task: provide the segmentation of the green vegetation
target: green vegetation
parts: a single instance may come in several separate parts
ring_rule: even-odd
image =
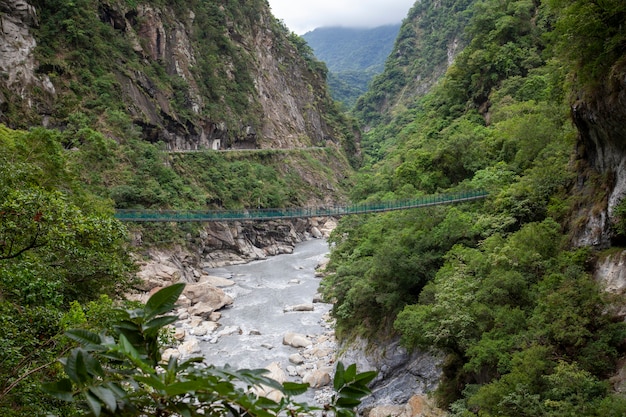
[[[66,327],[85,320],[106,326],[110,319],[111,298],[126,290],[132,281],[133,264],[127,252],[125,228],[112,218],[112,203],[93,194],[80,180],[62,145],[62,134],[41,129],[24,132],[9,130],[0,124],[0,336],[0,413],[4,416],[43,415],[47,412],[65,410],[64,406],[42,397],[38,387],[41,375],[54,376],[60,370],[51,364],[70,345],[61,336]]]
[[[366,92],[369,84],[373,77],[383,71],[384,64],[392,48],[400,27],[400,24],[377,27],[369,29],[334,27],[328,27],[318,28],[301,36],[310,46],[315,53],[316,57],[327,65],[329,71],[328,78],[328,84],[332,95],[335,100],[342,103],[347,108],[351,108],[359,96]]]
[[[163,315],[171,310],[180,285],[156,294],[146,306],[117,305],[118,296],[131,285],[134,268],[127,249],[127,230],[112,217],[114,208],[178,209],[291,207],[325,197],[319,185],[349,183],[353,201],[376,204],[435,193],[485,189],[491,198],[462,205],[344,218],[332,238],[331,275],[323,281],[323,294],[333,302],[338,334],[344,337],[383,335],[400,336],[408,348],[431,349],[446,354],[437,398],[454,416],[620,416],[626,414],[626,399],[612,392],[608,380],[625,351],[626,325],[612,316],[611,300],[590,277],[595,253],[568,245],[575,211],[585,197],[571,196],[576,180],[575,131],[569,119],[568,97],[601,97],[606,80],[624,72],[626,6],[619,0],[450,0],[417,2],[402,26],[390,61],[357,106],[354,114],[366,128],[364,166],[354,179],[343,177],[344,158],[333,147],[295,151],[168,153],[142,118],[124,105],[125,80],[141,74],[144,89],[162,92],[181,130],[193,129],[194,115],[185,80],[173,74],[159,57],[140,57],[115,25],[115,10],[125,10],[132,25],[137,2],[130,0],[111,4],[86,0],[34,1],[41,23],[37,31],[39,72],[49,76],[60,93],[57,102],[43,95],[34,107],[18,98],[9,101],[2,115],[11,126],[26,127],[39,123],[38,114],[47,114],[60,131],[38,128],[23,132],[0,126],[0,414],[10,417],[28,415],[144,415],[149,413],[195,415],[188,399],[217,414],[234,405],[261,417],[298,404],[251,399],[235,382],[273,384],[256,371],[226,371],[175,360],[160,368],[159,332],[174,319]],[[255,62],[226,35],[238,26],[252,29],[267,2],[191,2],[155,0],[150,4],[168,7],[181,18],[191,5],[197,12],[191,29],[199,56],[195,67],[207,104],[201,115],[238,126],[255,124],[262,117],[247,68]],[[348,417],[374,375],[339,365],[336,374],[335,414]],[[355,125],[320,95],[315,105],[327,110],[322,122],[335,129],[353,167],[359,164]],[[311,48],[277,21],[270,22],[280,50],[297,50],[316,80],[326,77],[326,66],[313,58]],[[191,227],[183,225],[176,229],[145,227],[145,243],[177,240]],[[624,201],[615,207],[615,241],[625,239]],[[41,396],[40,378],[49,380],[57,399]],[[427,93],[450,59],[465,46],[440,81]]]
[[[173,357],[165,366],[161,362],[161,352],[164,347],[163,328],[177,319],[173,316],[163,316],[173,309],[184,284],[178,284],[156,292],[144,307],[116,300],[132,285],[135,266],[129,255],[126,228],[112,217],[114,204],[158,204],[171,199],[170,203],[207,204],[198,185],[186,185],[174,169],[164,166],[169,155],[135,139],[121,145],[88,128],[74,126],[63,133],[39,128],[28,132],[12,130],[0,125],[0,381],[0,414],[8,417],[28,415],[113,415],[120,416],[161,415],[238,415],[265,416],[285,411],[311,412],[312,408],[289,398],[276,402],[260,397],[241,387],[272,386],[291,396],[306,390],[306,385],[288,383],[281,385],[263,376],[263,370],[235,370],[201,366],[197,358],[182,362]],[[266,165],[240,161],[233,154],[220,156],[213,152],[169,156],[171,165],[176,165],[176,158],[189,158],[201,165],[185,164],[188,169],[216,166],[233,170],[233,177],[255,185],[264,192],[228,200],[229,205],[252,201],[274,203],[285,196],[275,195],[279,187],[286,188],[274,171]],[[354,365],[345,368],[339,363],[335,378],[336,394],[326,409],[341,417],[354,417],[354,408],[369,392],[367,385],[375,376],[374,372],[357,373]],[[97,196],[92,190],[103,193],[123,186],[140,188],[133,178],[144,180],[142,200],[119,199],[115,201]],[[245,192],[249,191],[209,172],[197,181],[209,181]],[[47,385],[47,390],[56,400],[41,393],[41,378],[54,382]],[[251,159],[281,158],[273,152],[261,153]],[[150,194],[149,181],[155,181],[160,194]],[[191,196],[197,191],[201,198],[192,201]],[[156,232],[149,240],[160,239]]]
[[[401,27],[392,52],[385,65],[385,71],[373,79],[369,91],[358,100],[354,108],[354,113],[366,126],[371,127],[388,123],[399,116],[399,113],[412,106],[415,97],[423,95],[435,82],[441,73],[444,72],[449,58],[448,54],[457,54],[465,45],[468,39],[462,35],[473,10],[469,7],[475,0],[443,0],[438,2],[435,8],[433,1],[420,1],[415,3]],[[375,136],[380,137],[383,131]]]
[[[444,352],[443,379],[436,393],[440,404],[456,416],[616,416],[625,413],[626,399],[612,392],[608,380],[615,372],[618,359],[624,356],[625,324],[610,314],[612,299],[592,280],[593,251],[568,247],[570,217],[579,201],[569,194],[575,183],[574,144],[576,133],[569,119],[567,100],[574,70],[580,86],[588,89],[605,81],[609,69],[621,68],[623,57],[623,2],[548,2],[480,0],[472,3],[420,2],[404,24],[394,54],[409,61],[430,44],[423,40],[431,36],[441,40],[438,50],[442,52],[457,28],[437,12],[451,6],[456,14],[468,19],[464,37],[468,44],[432,91],[380,115],[378,106],[411,85],[405,78],[409,67],[391,59],[355,112],[363,123],[373,127],[364,138],[366,164],[358,174],[351,195],[354,201],[385,201],[449,190],[486,189],[492,196],[483,202],[342,220],[332,237],[331,274],[323,282],[323,295],[333,301],[338,333],[341,337],[399,335],[407,347]],[[409,68],[437,68],[437,56],[419,53],[421,64]],[[623,202],[616,210],[615,230],[623,234]],[[598,66],[578,57],[587,55],[611,58]],[[589,34],[594,24],[604,25],[597,39]],[[583,22],[586,8],[595,9],[590,22]],[[581,56],[569,42],[585,44]],[[413,53],[398,54],[413,45]],[[432,24],[433,31],[418,30]],[[600,47],[599,39],[611,41]]]
[[[57,399],[80,405],[95,417],[104,416],[130,417],[151,415],[158,416],[275,416],[287,413],[293,415],[308,414],[317,409],[295,401],[290,396],[304,393],[309,385],[289,382],[281,384],[265,376],[266,370],[233,370],[228,367],[218,368],[205,363],[202,357],[196,357],[181,361],[175,355],[164,361],[161,355],[163,343],[159,340],[167,325],[174,323],[178,318],[169,314],[173,309],[186,284],[180,283],[159,290],[142,306],[129,310],[118,310],[119,318],[114,324],[114,336],[81,329],[69,330],[66,335],[81,346],[72,349],[62,361],[66,378],[44,385],[45,390]],[[337,392],[324,408],[338,417],[355,417],[354,408],[364,396],[370,394],[367,384],[376,376],[376,372],[357,373],[355,364],[345,368],[339,361],[334,379],[334,386]],[[258,396],[255,391],[269,388],[282,393],[283,397],[277,401]]]

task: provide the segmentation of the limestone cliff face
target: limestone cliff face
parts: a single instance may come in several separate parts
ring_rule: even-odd
[[[35,8],[24,0],[0,0],[0,72],[2,76],[0,80],[0,119],[2,122],[2,114],[8,110],[13,95],[27,101],[29,106],[38,106],[43,115],[41,103],[35,103],[31,100],[35,89],[41,90],[45,96],[53,96],[55,92],[54,86],[46,75],[37,74],[35,70],[37,66],[33,53],[37,43],[30,29],[38,26],[38,18]]]
[[[344,139],[341,126],[327,124],[328,114],[335,111],[326,89],[324,67],[314,67],[290,39],[290,34],[271,14],[265,1],[243,6],[214,2],[189,2],[187,6],[155,6],[151,1],[139,1],[133,8],[126,2],[111,0],[83,0],[85,28],[81,28],[79,18],[73,22],[83,36],[91,24],[110,34],[110,43],[129,51],[126,56],[96,57],[96,66],[75,71],[74,64],[62,59],[75,53],[102,55],[95,47],[100,40],[94,27],[93,43],[88,37],[73,52],[70,45],[61,45],[48,38],[50,30],[41,28],[45,22],[71,10],[56,10],[50,2],[35,0],[0,0],[0,70],[4,75],[0,80],[0,122],[21,127],[24,119],[19,113],[28,114],[28,119],[40,124],[63,128],[69,114],[85,110],[86,99],[71,91],[73,82],[90,82],[85,72],[97,77],[100,70],[107,70],[113,77],[108,86],[97,85],[98,93],[117,97],[146,139],[152,142],[162,141],[171,150],[246,148],[286,148],[316,146],[338,146]],[[64,36],[76,29],[63,20],[54,29]],[[45,52],[37,54],[38,44]],[[15,102],[24,108],[17,111]],[[237,101],[230,100],[237,94]]]
[[[578,149],[579,157],[588,168],[580,174],[579,193],[592,193],[603,198],[596,197],[595,203],[582,207],[577,216],[586,220],[581,228],[577,230],[574,244],[582,246],[608,247],[611,243],[611,225],[614,207],[626,196],[626,129],[626,67],[614,69],[609,78],[592,94],[583,94],[572,104],[572,116],[579,133],[579,144]],[[601,184],[589,180],[590,172],[600,174]]]

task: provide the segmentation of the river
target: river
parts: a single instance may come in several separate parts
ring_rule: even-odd
[[[221,326],[216,333],[221,335],[200,342],[201,351],[207,362],[219,366],[228,364],[238,369],[264,368],[273,362],[277,362],[286,373],[291,369],[291,375],[288,380],[302,382],[295,374],[295,364],[289,362],[289,356],[303,351],[283,344],[283,338],[287,331],[307,335],[313,342],[317,336],[330,333],[330,325],[325,319],[330,309],[331,304],[315,303],[313,311],[285,311],[286,307],[302,304],[312,304],[321,280],[315,277],[315,269],[325,258],[329,250],[327,241],[314,239],[296,245],[293,253],[271,257],[265,260],[252,262],[247,264],[210,269],[206,271],[211,275],[233,280],[236,284],[223,290],[235,299],[231,307],[221,310],[222,316],[219,322]]]

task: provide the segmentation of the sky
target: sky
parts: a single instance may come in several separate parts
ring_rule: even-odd
[[[284,22],[290,30],[300,35],[319,27],[335,26],[354,27],[373,27],[396,23],[400,23],[407,15],[416,0],[268,0],[272,11],[273,15]]]

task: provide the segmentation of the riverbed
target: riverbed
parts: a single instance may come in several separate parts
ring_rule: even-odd
[[[236,284],[223,290],[235,300],[231,306],[221,311],[220,327],[214,335],[200,342],[200,349],[207,362],[219,366],[228,364],[239,369],[265,368],[273,362],[278,363],[288,376],[287,380],[302,381],[295,373],[295,364],[289,361],[290,356],[303,350],[282,344],[286,332],[291,332],[306,335],[314,342],[321,335],[332,335],[332,326],[327,320],[330,304],[314,303],[321,279],[315,277],[315,268],[323,262],[329,250],[326,240],[314,239],[297,244],[292,254],[280,255],[242,265],[237,265],[206,270],[210,275],[230,279]],[[293,305],[312,304],[314,311],[288,311]],[[318,366],[318,364],[308,364],[309,368]]]

